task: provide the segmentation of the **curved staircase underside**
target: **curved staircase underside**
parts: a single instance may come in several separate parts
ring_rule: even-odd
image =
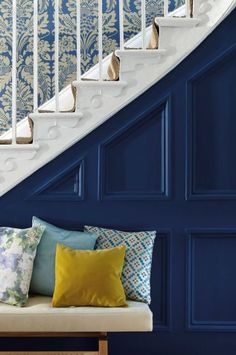
[[[172,70],[182,61],[225,19],[236,6],[236,0],[196,0],[194,18],[171,17],[165,18],[155,18],[159,28],[159,45],[157,50],[117,50],[116,54],[120,60],[120,72],[118,81],[74,81],[73,86],[77,89],[76,111],[68,113],[32,113],[30,117],[34,123],[33,138],[33,144],[18,144],[12,145],[8,144],[0,146],[0,195],[4,194],[34,172],[53,159],[74,144],[83,138],[156,83]],[[69,86],[60,93],[61,110],[66,111],[73,106],[73,98]],[[18,134],[29,134],[29,129],[25,119],[18,126]],[[141,33],[128,43],[129,47],[138,47],[141,40]],[[98,68],[94,66],[85,76],[91,79],[96,78]],[[40,108],[49,111],[54,109],[54,98]],[[110,56],[103,60],[103,67],[107,68],[110,61]],[[8,132],[1,137],[6,140],[12,134]],[[151,28],[147,28],[147,33],[150,38]],[[177,16],[181,16],[181,10],[178,10]]]

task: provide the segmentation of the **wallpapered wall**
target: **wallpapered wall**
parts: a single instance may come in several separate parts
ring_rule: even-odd
[[[32,111],[33,91],[33,0],[18,0],[18,87],[18,121]],[[39,100],[41,104],[53,96],[54,86],[53,64],[54,54],[54,41],[53,0],[39,0]],[[12,0],[0,0],[0,133],[8,129],[11,123],[11,12]],[[76,0],[62,0],[60,12],[60,88],[64,87],[75,79],[76,65]],[[81,44],[82,72],[86,71],[97,62],[97,0],[81,0],[81,26]],[[118,18],[118,1],[106,0],[103,3],[103,41],[104,55],[108,54],[119,46]],[[139,32],[141,27],[140,14],[140,0],[124,0],[125,24],[125,34],[126,40]],[[163,0],[146,0],[147,21],[149,25],[153,17],[163,13]],[[169,0],[171,10],[181,5],[185,0]]]

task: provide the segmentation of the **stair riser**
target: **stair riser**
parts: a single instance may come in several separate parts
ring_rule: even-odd
[[[146,52],[141,55],[137,53],[132,53],[132,54],[127,51],[127,53],[118,53],[118,54],[120,58],[120,79],[126,81],[127,81],[126,74],[130,72],[139,72],[139,76],[143,68],[149,66],[155,66],[161,63],[165,60],[165,50],[161,52],[157,50],[147,50]]]
[[[194,28],[188,28],[186,31],[186,28],[166,27],[160,27],[160,38],[159,43],[160,49],[161,49],[165,48],[167,52],[167,55],[174,55],[177,51],[185,52],[187,48],[191,48],[192,46],[192,41],[194,41],[196,37],[196,29]],[[180,41],[179,39],[183,37],[183,34],[185,39],[184,41]],[[178,50],[176,47],[176,43],[178,43]],[[198,29],[200,28],[199,26]]]

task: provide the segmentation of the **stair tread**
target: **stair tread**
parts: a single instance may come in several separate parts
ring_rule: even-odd
[[[0,144],[0,150],[7,150],[5,151],[12,150],[21,150],[34,151],[40,149],[39,144],[30,143],[26,144],[14,144],[8,143],[10,144]]]
[[[83,116],[82,112],[34,112],[29,115],[29,117],[33,119],[34,118],[40,117],[43,118],[53,118],[51,119],[60,118],[65,118],[65,117],[69,119],[77,118],[81,118]]]
[[[162,27],[196,27],[199,23],[200,25],[201,20],[196,18],[177,17],[156,17],[155,20],[156,24],[157,24]]]
[[[135,54],[137,56],[139,53],[141,56],[146,55],[154,56],[156,55],[165,54],[166,50],[164,49],[136,49],[131,48],[127,49],[121,50],[116,50],[116,55],[120,56],[121,55],[125,54],[126,55],[131,55]]]
[[[80,85],[81,86],[86,86],[84,85],[91,86],[111,86],[119,86],[123,87],[127,85],[127,82],[125,81],[119,80],[115,81],[111,80],[101,80],[103,81],[95,80],[95,81],[93,80],[89,81],[91,80],[86,81],[82,80],[83,81],[73,81],[73,84],[75,87]]]

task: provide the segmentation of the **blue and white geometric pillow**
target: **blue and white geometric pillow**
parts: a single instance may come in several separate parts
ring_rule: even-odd
[[[33,266],[38,244],[45,229],[45,227],[39,226],[21,230],[21,229],[7,227],[0,227],[0,302],[1,302],[20,307],[25,305],[28,298],[29,289]]]
[[[127,298],[133,300],[143,302],[150,304],[151,300],[150,291],[150,281],[152,260],[153,248],[156,235],[156,231],[134,232],[125,232],[111,229],[99,228],[101,227],[84,226],[85,230],[96,234],[98,237],[96,244],[96,249],[104,249],[111,248],[122,245],[126,245],[126,253],[124,266],[122,274],[122,281]]]

